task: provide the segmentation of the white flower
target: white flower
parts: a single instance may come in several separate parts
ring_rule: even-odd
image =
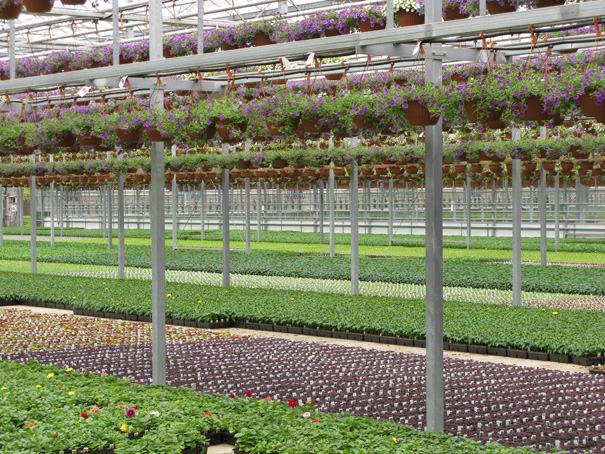
[[[156,417],[160,415],[159,411],[151,411],[149,414],[153,416],[157,416]]]
[[[304,412],[302,416],[306,418],[310,417],[311,415],[311,413],[309,412]]]

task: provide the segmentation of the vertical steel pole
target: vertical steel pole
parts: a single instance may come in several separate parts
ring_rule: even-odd
[[[37,194],[35,177],[33,174],[30,178],[30,235],[31,257],[31,274],[37,274]]]
[[[262,210],[262,201],[261,182],[257,180],[257,242],[261,243],[261,226],[262,218],[261,220]]]
[[[21,229],[21,236],[25,236],[24,212],[24,188],[20,187],[18,192],[19,214],[19,222]]]
[[[394,27],[394,4],[393,0],[387,0],[386,5],[386,29],[390,29]]]
[[[547,205],[546,182],[546,172],[542,165],[540,165],[540,246],[541,266],[547,266],[547,237],[546,239],[547,230],[546,232],[547,226],[546,211]]]
[[[497,210],[497,196],[495,180],[491,180],[491,191],[492,213],[492,221],[493,225],[492,232],[492,237],[496,237],[496,232]]]
[[[513,230],[512,234],[513,252],[512,257],[513,265],[513,280],[512,284],[513,292],[513,305],[518,306],[522,306],[521,281],[521,232],[522,210],[521,177],[521,164],[519,159],[513,159],[512,163],[512,167],[513,217]],[[520,132],[517,128],[513,128],[513,140],[518,141]]]
[[[16,36],[15,21],[10,19],[9,24],[9,76],[11,80],[16,79],[16,42],[15,44]]]
[[[426,381],[427,423],[426,430],[430,432],[444,432],[444,389],[443,366],[443,217],[442,201],[443,195],[442,171],[443,155],[442,132],[442,118],[435,126],[425,126],[426,140],[426,285]],[[426,57],[425,81],[442,85],[442,60]],[[425,5],[425,23],[441,22],[442,14],[442,0],[432,0]]]
[[[358,176],[358,165],[355,159],[351,164],[350,187],[350,211],[351,233],[351,294],[355,295],[359,294],[359,211],[358,188],[359,183]],[[358,147],[358,137],[353,137],[350,144],[352,148]]]
[[[164,190],[165,184],[164,161],[164,142],[152,142],[151,149],[150,223],[151,229],[152,255],[152,381],[155,385],[166,384],[166,342],[165,323],[166,301],[165,262],[165,207]],[[158,60],[162,58],[162,0],[150,0],[149,9],[150,60]],[[163,110],[164,92],[164,87],[158,83],[151,97],[151,106]]]
[[[203,182],[201,183],[200,192],[200,198],[201,204],[200,208],[201,224],[201,241],[205,241],[205,225],[206,203],[206,198],[205,183]]]
[[[230,287],[230,223],[229,200],[230,191],[229,184],[229,168],[222,168],[222,202],[223,224],[223,287]],[[222,143],[222,155],[229,155],[229,145],[226,143]]]
[[[171,215],[172,221],[172,249],[175,250],[177,249],[178,239],[177,237],[178,233],[178,195],[177,176],[176,172],[173,177],[172,183],[171,198],[172,211]]]
[[[119,1],[117,0],[112,1],[112,41],[113,61],[113,65],[119,65],[120,45],[119,32],[120,22],[120,18]]]
[[[108,209],[107,213],[108,219],[108,249],[113,249],[113,188],[112,182],[107,182],[107,203]]]
[[[245,184],[245,233],[246,245],[245,247],[247,255],[251,253],[251,209],[250,186],[250,178],[245,178],[244,182]]]
[[[330,253],[330,257],[335,257],[335,178],[334,171],[332,167],[330,167],[329,176],[329,233]]]
[[[203,54],[204,50],[204,9],[203,0],[198,0],[197,4],[198,12],[198,22],[197,26],[198,30],[197,43],[197,54]]]
[[[118,175],[118,247],[118,279],[125,279],[125,228],[124,224],[125,220],[124,211],[124,175],[121,171]],[[122,155],[120,152],[120,158]]]
[[[466,189],[465,194],[466,202],[465,200],[466,210],[466,218],[467,224],[466,228],[467,240],[466,238],[467,245],[467,249],[471,249],[471,230],[472,222],[471,191],[471,179],[470,175],[467,175],[466,180]]]
[[[99,193],[99,202],[101,205],[101,221],[103,233],[103,238],[106,238],[107,234],[106,212],[107,206],[106,208],[105,197],[105,189],[107,188],[101,187],[100,186]]]
[[[388,232],[389,246],[392,246],[393,238],[394,209],[394,185],[393,180],[394,179],[390,178],[388,184],[388,192],[389,190],[388,199]]]
[[[555,178],[555,251],[558,252],[560,245],[560,176],[558,172]]]
[[[50,246],[55,248],[55,207],[54,198],[55,194],[54,187],[54,182],[51,182],[49,191],[50,207]]]
[[[321,177],[318,183],[319,187],[319,217],[320,239],[320,244],[324,244],[324,213],[325,209],[324,204],[324,183]]]

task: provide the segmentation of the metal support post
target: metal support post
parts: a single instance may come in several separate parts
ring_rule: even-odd
[[[206,204],[206,196],[205,183],[203,182],[201,183],[200,192],[200,198],[201,204],[200,208],[201,224],[201,241],[205,241],[205,226]]]
[[[198,22],[197,45],[197,54],[203,54],[204,50],[204,9],[203,0],[197,0],[198,15],[197,13]]]
[[[172,184],[171,196],[172,214],[171,212],[172,220],[172,247],[175,251],[177,247],[178,237],[177,239],[178,231],[178,195],[177,176],[176,172],[173,177]]]
[[[521,164],[519,159],[513,159],[512,163],[513,209],[513,230],[512,234],[513,252],[512,258],[513,264],[513,280],[512,284],[513,292],[513,305],[518,306],[522,306],[521,283],[521,225],[522,209],[521,186]]]
[[[351,234],[351,295],[355,295],[359,294],[359,228],[358,222],[359,220],[359,211],[358,188],[359,182],[357,161],[353,160],[351,164],[350,189],[350,212]],[[358,138],[354,136],[351,140],[351,147],[355,149],[358,145]]]
[[[392,246],[393,236],[394,211],[394,188],[393,179],[391,178],[388,183],[388,192],[389,190],[388,199],[388,232],[389,246]]]
[[[442,171],[443,155],[442,130],[442,118],[435,126],[425,126],[426,140],[425,154],[426,158],[426,401],[427,405],[426,422],[426,430],[435,433],[444,431],[444,412],[443,341],[443,211],[442,203],[443,193]],[[441,86],[442,80],[442,59],[426,57],[425,80]],[[442,0],[433,0],[425,5],[425,23],[441,22],[442,12]]]
[[[9,76],[11,80],[16,79],[16,34],[15,21],[10,19],[9,24]]]
[[[320,239],[320,244],[324,244],[324,214],[325,210],[324,201],[324,183],[321,178],[318,183],[319,187],[319,217]]]
[[[30,178],[30,228],[31,262],[31,274],[37,274],[37,201],[36,178],[33,174]]]
[[[229,200],[230,191],[229,190],[229,169],[223,167],[222,172],[222,197],[223,231],[223,287],[230,287],[230,223]],[[229,155],[229,145],[223,142],[222,147],[222,155]]]
[[[120,20],[121,16],[119,6],[119,1],[116,0],[112,2],[112,37],[113,65],[119,65],[120,47],[120,41],[119,37],[120,27]]]
[[[21,228],[21,236],[25,236],[24,211],[24,188],[20,187],[18,191],[19,214],[19,224]]]
[[[124,175],[121,171],[118,175],[118,247],[118,279],[125,279],[125,252],[124,209]]]
[[[495,180],[491,180],[491,192],[492,214],[492,221],[493,225],[492,232],[492,237],[496,237],[497,212],[497,194]]]
[[[391,30],[394,26],[394,4],[393,0],[387,0],[386,5],[386,28]]]
[[[113,215],[112,211],[113,205],[113,197],[112,182],[107,182],[107,215],[108,237],[108,249],[112,249],[113,245]]]
[[[251,211],[250,188],[250,178],[244,178],[245,188],[245,233],[246,245],[245,247],[247,255],[251,253]]]
[[[467,223],[466,230],[467,237],[466,241],[467,245],[467,249],[471,249],[471,233],[472,217],[471,194],[471,179],[470,175],[467,175],[466,180],[465,196],[466,200],[465,199],[466,211],[466,219]]]
[[[54,186],[54,182],[51,182],[49,191],[50,207],[50,246],[55,248],[55,214],[54,193],[55,195]]]
[[[547,231],[547,218],[546,220],[547,215],[546,211],[547,205],[546,182],[546,172],[542,164],[540,167],[540,246],[541,266],[547,266],[547,237],[546,239]]]
[[[104,193],[105,195],[105,189],[104,187],[100,187],[99,192],[99,202],[101,205],[101,222],[103,233],[103,238],[106,238],[107,234],[106,212],[106,208],[105,198]]]
[[[5,200],[3,191],[4,189],[2,185],[0,183],[0,246],[3,246],[3,239],[4,217],[4,208]]]
[[[560,245],[560,176],[558,172],[555,178],[555,251],[558,252]]]
[[[262,212],[262,198],[261,185],[260,181],[257,181],[257,242],[261,243],[261,226],[262,218],[261,220]]]
[[[330,167],[329,176],[329,233],[330,253],[330,257],[335,257],[335,178],[334,171],[332,167]]]

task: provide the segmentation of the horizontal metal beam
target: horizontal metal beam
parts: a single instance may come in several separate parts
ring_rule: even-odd
[[[481,61],[485,61],[486,54],[480,50],[468,48],[450,47],[437,44],[426,45],[425,51],[430,55],[444,60],[463,61],[470,61],[474,62]],[[417,53],[416,44],[380,44],[378,45],[358,46],[355,53],[376,56],[396,56],[404,58],[413,59],[417,58]]]
[[[239,64],[253,64],[283,56],[291,58],[301,57],[313,52],[319,55],[331,52],[354,52],[364,46],[382,45],[391,43],[414,43],[418,40],[438,40],[453,36],[475,36],[485,31],[507,34],[518,33],[530,26],[542,26],[563,23],[591,23],[593,18],[605,15],[605,1],[578,3],[529,11],[480,17],[471,19],[429,24],[310,40],[259,47],[196,55],[153,61],[40,76],[0,82],[0,92],[8,92],[22,91],[27,88],[40,88],[103,78],[120,77],[124,75],[135,76],[162,73],[187,72],[197,67],[208,68],[223,68],[228,63],[233,67]]]

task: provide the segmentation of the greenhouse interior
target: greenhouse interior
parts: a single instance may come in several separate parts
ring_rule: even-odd
[[[605,4],[605,0],[148,0],[0,0],[0,369],[0,454],[460,454],[605,453]]]

